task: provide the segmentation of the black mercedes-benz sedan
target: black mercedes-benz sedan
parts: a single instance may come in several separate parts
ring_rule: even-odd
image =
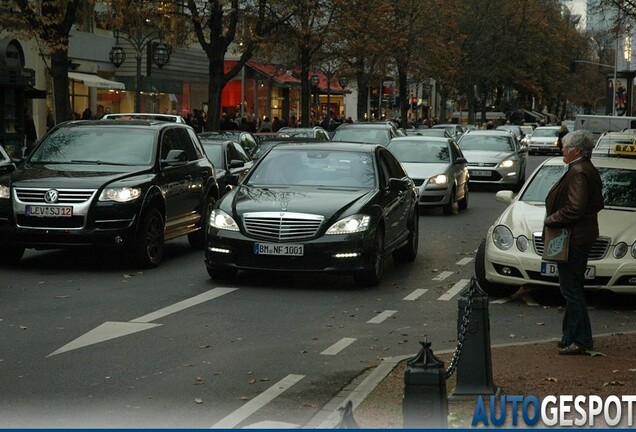
[[[383,145],[326,142],[313,144],[280,144],[264,155],[246,178],[219,201],[209,220],[205,263],[210,277],[233,277],[238,270],[253,270],[333,272],[351,273],[359,285],[378,285],[382,278],[385,259],[392,254],[395,260],[414,261],[418,250],[418,191],[397,160]]]
[[[208,217],[219,195],[213,166],[207,158],[193,129],[185,124],[152,120],[97,120],[93,121],[73,121],[59,124],[46,135],[22,165],[10,174],[0,177],[0,265],[20,261],[26,248],[45,249],[88,247],[112,247],[127,252],[136,263],[144,267],[157,266],[163,257],[164,241],[186,235],[194,248],[204,249]]]

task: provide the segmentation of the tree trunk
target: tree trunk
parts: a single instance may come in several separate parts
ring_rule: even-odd
[[[57,49],[51,55],[51,73],[53,85],[54,113],[55,124],[73,119],[70,103],[68,71],[68,51],[65,49]]]
[[[363,72],[364,65],[362,65],[360,69],[357,70],[356,75],[357,87],[358,91],[357,104],[357,117],[358,121],[364,120],[367,113],[369,93],[368,80],[368,76]]]
[[[301,127],[310,127],[311,98],[310,72],[311,60],[311,56],[308,49],[302,49],[300,54],[301,72],[301,114]]]
[[[408,127],[408,117],[409,105],[411,104],[411,100],[410,95],[407,90],[407,80],[406,65],[398,62],[398,82],[400,98],[400,111],[401,127],[406,128]]]
[[[224,85],[224,60],[223,56],[214,55],[214,53],[208,53],[209,65],[208,103],[208,112],[207,125],[206,129],[211,130],[220,130],[221,108],[221,98]]]

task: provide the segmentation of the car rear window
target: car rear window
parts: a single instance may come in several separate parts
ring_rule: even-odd
[[[467,134],[460,139],[459,145],[462,150],[480,150],[489,151],[508,152],[514,150],[513,145],[510,138],[506,136],[483,136]]]
[[[420,140],[407,140],[401,139],[390,142],[388,147],[395,157],[402,163],[450,163],[450,158],[449,149],[447,143],[428,142]]]

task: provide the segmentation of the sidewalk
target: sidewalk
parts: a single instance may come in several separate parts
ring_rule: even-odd
[[[633,323],[626,323],[626,333],[595,336],[595,355],[563,356],[557,354],[556,340],[492,347],[493,382],[504,395],[533,395],[541,399],[548,395],[597,395],[604,398],[611,395],[636,395],[636,331]],[[376,368],[362,375],[336,397],[313,419],[305,427],[334,428],[340,419],[338,407],[351,400],[353,404],[353,416],[360,428],[402,428],[402,405],[406,360],[413,356],[386,359]],[[475,408],[475,400],[449,403],[449,428],[470,428]],[[447,368],[453,352],[434,352],[442,360]],[[448,394],[452,393],[455,386],[455,374],[446,382]],[[597,422],[597,427],[604,426]]]

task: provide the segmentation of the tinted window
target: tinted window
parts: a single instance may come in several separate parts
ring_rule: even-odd
[[[467,134],[462,137],[459,143],[460,148],[464,151],[471,150],[482,150],[489,151],[508,152],[514,150],[514,145],[510,137],[504,136],[483,136]]]
[[[52,162],[57,163],[85,163],[146,165],[154,163],[154,146],[156,131],[138,128],[89,126],[85,127],[61,128],[49,135],[32,155],[29,162],[36,163]]]
[[[388,151],[383,150],[380,154],[381,158],[386,161],[387,166],[389,171],[389,178],[402,178],[406,176],[406,174],[402,168],[398,160]]]
[[[198,160],[201,156],[195,147],[186,128],[177,128],[175,131],[177,135],[179,143],[179,148],[183,149],[186,153],[189,161]]]
[[[334,141],[345,141],[358,142],[387,145],[391,137],[389,129],[379,128],[350,128],[341,128],[337,129],[332,139]]]
[[[375,184],[375,174],[372,157],[369,153],[364,153],[341,151],[307,150],[295,150],[275,148],[267,155],[253,171],[245,184],[258,186],[269,185],[276,186],[297,185],[336,187],[372,188]]]
[[[391,141],[388,147],[392,154],[402,163],[431,163],[450,162],[449,150],[447,144],[443,142],[429,142],[418,140],[409,141],[400,139]]]
[[[203,144],[207,158],[212,162],[215,167],[219,169],[223,169],[225,165],[223,162],[223,145],[220,143],[214,143],[204,142]]]
[[[241,146],[236,143],[232,142],[229,146],[233,148],[232,157],[234,159],[239,160],[244,162],[248,162],[251,160],[245,151]]]

